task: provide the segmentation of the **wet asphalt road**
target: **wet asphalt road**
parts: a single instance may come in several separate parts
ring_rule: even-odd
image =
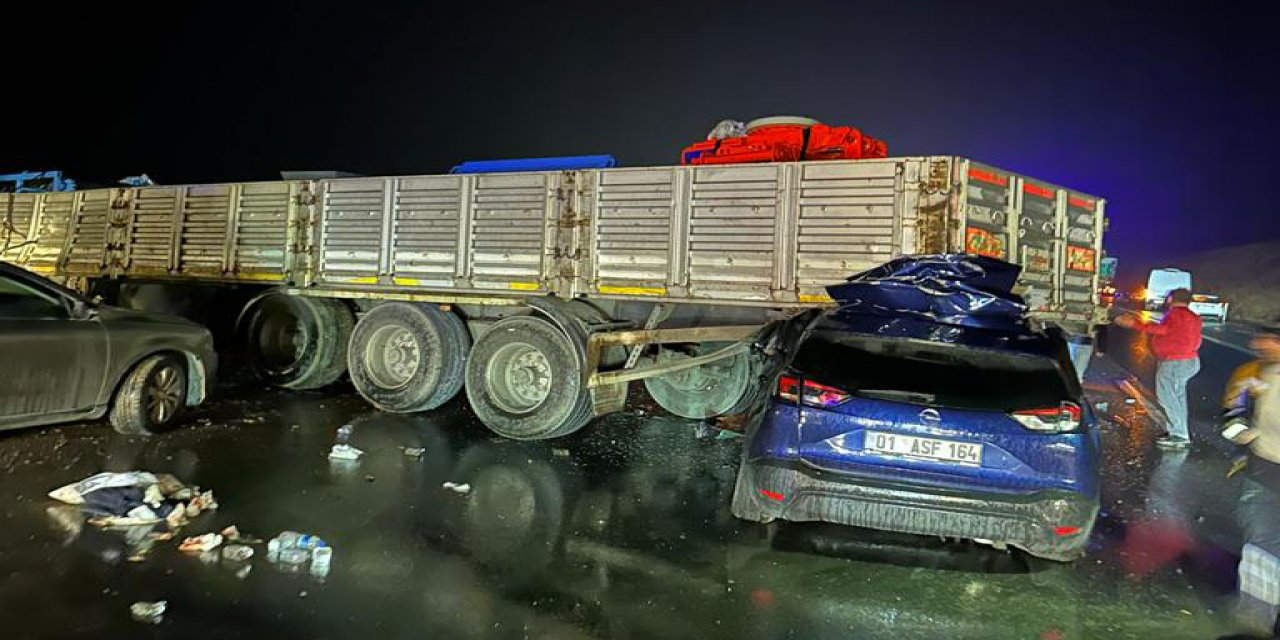
[[[1215,638],[1245,627],[1233,610],[1238,534],[1235,488],[1225,476],[1227,457],[1209,442],[1208,422],[1196,426],[1198,445],[1188,453],[1162,454],[1150,446],[1157,429],[1138,403],[1128,403],[1115,382],[1128,376],[1115,359],[1142,362],[1141,344],[1115,336],[1108,357],[1096,359],[1086,388],[1093,402],[1106,402],[1104,508],[1087,558],[1069,566],[1031,567],[1014,555],[973,545],[821,526],[763,527],[736,522],[728,508],[741,440],[696,437],[694,424],[647,410],[608,417],[567,438],[547,443],[516,443],[490,437],[460,400],[427,415],[396,416],[373,411],[347,388],[305,393],[264,390],[253,384],[224,385],[215,402],[194,412],[188,427],[150,439],[117,436],[103,423],[0,433],[0,614],[6,637],[323,638],[1092,638]],[[285,529],[319,534],[334,546],[333,570],[323,582],[267,564],[261,548],[248,575],[177,552],[176,541],[159,543],[143,562],[132,563],[126,533],[98,530],[44,496],[48,490],[103,470],[165,471],[215,492],[222,507],[188,525],[179,537],[219,530],[230,523],[266,539]],[[325,458],[338,425],[355,424],[354,444],[368,452],[358,463],[334,463]],[[163,623],[150,627],[130,620],[129,603],[158,598],[170,603]],[[1232,364],[1210,352],[1192,395],[1207,397]],[[440,487],[445,480],[471,484],[467,496]],[[405,456],[403,447],[425,447],[422,458]]]

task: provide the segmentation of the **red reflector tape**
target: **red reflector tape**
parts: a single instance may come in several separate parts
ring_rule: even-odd
[[[1008,182],[1008,177],[1001,175],[975,167],[970,167],[968,174],[972,178],[1001,186],[1007,186]]]
[[[785,499],[785,495],[783,493],[766,489],[759,489],[760,493],[770,498],[781,501]]]
[[[1030,183],[1024,183],[1024,191],[1028,193],[1042,197],[1051,199],[1055,197],[1054,190]]]
[[[1095,207],[1094,201],[1078,197],[1079,196],[1070,196],[1068,200],[1070,205],[1073,206],[1083,208],[1092,211]]]
[[[1054,531],[1056,535],[1062,536],[1074,534],[1079,532],[1082,528],[1075,526],[1060,526],[1056,527]]]

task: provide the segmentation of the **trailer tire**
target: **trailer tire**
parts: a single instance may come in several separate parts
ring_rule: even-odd
[[[757,397],[758,360],[749,354],[743,353],[722,360],[667,374],[644,379],[646,391],[665,410],[680,417],[691,419],[704,419],[744,411]],[[664,349],[659,352],[659,362],[675,356],[671,350]],[[726,343],[707,343],[708,351],[728,346]]]
[[[515,316],[498,321],[476,341],[466,365],[466,390],[472,409],[485,426],[499,435],[518,440],[543,440],[568,435],[585,426],[592,416],[592,405],[580,359],[579,348],[570,337],[552,324],[532,316]]]
[[[125,435],[149,435],[161,432],[170,426],[186,407],[187,373],[185,364],[180,357],[167,354],[157,354],[142,360],[121,382],[114,398],[108,419],[116,432]]]
[[[253,300],[245,310],[241,323],[241,334],[250,366],[258,377],[276,386],[301,390],[321,388],[337,381],[346,369],[348,340],[355,323],[354,314],[346,303],[338,299],[295,296],[279,293],[272,293]]]
[[[470,344],[469,333],[460,318],[433,305],[398,302],[377,305],[363,316],[352,333],[348,350],[348,371],[356,389],[369,403],[382,410],[397,413],[412,413],[436,408],[456,396],[463,384],[463,370]]]

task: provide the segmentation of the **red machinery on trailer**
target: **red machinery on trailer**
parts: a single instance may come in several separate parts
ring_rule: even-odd
[[[682,152],[681,164],[693,165],[877,158],[887,158],[887,145],[885,141],[867,135],[855,127],[845,126],[830,126],[809,118],[789,116],[774,116],[754,120],[745,124],[730,120],[722,121],[705,140],[686,147]]]

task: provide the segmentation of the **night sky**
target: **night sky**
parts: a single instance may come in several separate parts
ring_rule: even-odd
[[[702,138],[717,120],[776,114],[807,114],[833,124],[852,124],[888,141],[891,155],[960,154],[1107,197],[1112,225],[1107,248],[1129,269],[1215,247],[1280,238],[1271,189],[1276,181],[1279,40],[1273,19],[1209,2],[1203,12],[1176,12],[1174,3],[901,2],[487,2],[443,5],[364,2],[332,8],[313,2],[285,8],[225,3],[181,7],[133,3],[87,10],[37,3],[5,8],[8,129],[0,149],[0,171],[59,168],[86,183],[105,183],[144,171],[162,183],[276,179],[281,169],[336,169],[368,174],[435,173],[466,159],[608,152],[630,165],[675,164],[682,146]],[[39,41],[12,37],[28,25]]]

